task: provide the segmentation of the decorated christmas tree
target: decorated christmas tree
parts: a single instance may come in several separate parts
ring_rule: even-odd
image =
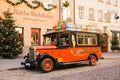
[[[22,49],[21,44],[21,43],[19,35],[19,32],[14,29],[18,26],[15,26],[14,21],[15,23],[15,21],[12,16],[12,14],[9,10],[9,9],[3,13],[4,15],[4,19],[1,19],[0,22],[0,56],[1,56],[5,58],[13,58],[17,56],[17,55],[21,53],[21,47]]]

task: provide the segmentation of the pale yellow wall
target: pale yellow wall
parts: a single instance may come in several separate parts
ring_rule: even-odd
[[[15,20],[16,20],[15,24],[20,27],[24,27],[24,46],[30,46],[31,44],[31,28],[41,28],[41,36],[47,31],[45,30],[49,28],[50,29],[55,25],[56,25],[59,19],[59,0],[56,0],[56,3],[55,3],[57,6],[58,7],[50,11],[46,11],[41,7],[40,7],[36,9],[32,9],[30,8],[24,3],[21,4],[16,6],[13,6],[9,4],[4,0],[0,0],[0,16],[4,17],[3,16],[3,14],[1,14],[9,8],[12,13],[14,13],[14,15],[13,15]],[[17,0],[10,0],[14,2]],[[41,43],[43,42],[42,40],[42,36],[41,39]],[[47,15],[47,17],[44,17],[44,15]],[[25,0],[28,1],[30,0]],[[38,15],[41,14],[43,15]]]

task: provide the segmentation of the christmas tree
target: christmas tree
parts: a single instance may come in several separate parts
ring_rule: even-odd
[[[9,10],[9,9],[3,13],[5,18],[0,20],[0,56],[4,57],[5,58],[13,58],[17,56],[17,55],[21,53],[21,47],[22,49],[21,44],[19,33],[19,32],[14,29],[18,26],[15,26],[14,21],[15,23],[15,21],[12,16],[12,14]]]

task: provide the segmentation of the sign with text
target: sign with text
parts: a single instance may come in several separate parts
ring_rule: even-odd
[[[15,15],[19,15],[23,16],[23,19],[26,20],[39,21],[43,22],[47,20],[45,19],[53,19],[53,14],[50,14],[38,11],[31,11],[33,10],[29,11],[17,9],[14,9],[13,12]]]

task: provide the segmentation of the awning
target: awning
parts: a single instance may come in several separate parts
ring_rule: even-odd
[[[111,30],[111,32],[116,33],[120,33],[120,31],[116,30]]]

